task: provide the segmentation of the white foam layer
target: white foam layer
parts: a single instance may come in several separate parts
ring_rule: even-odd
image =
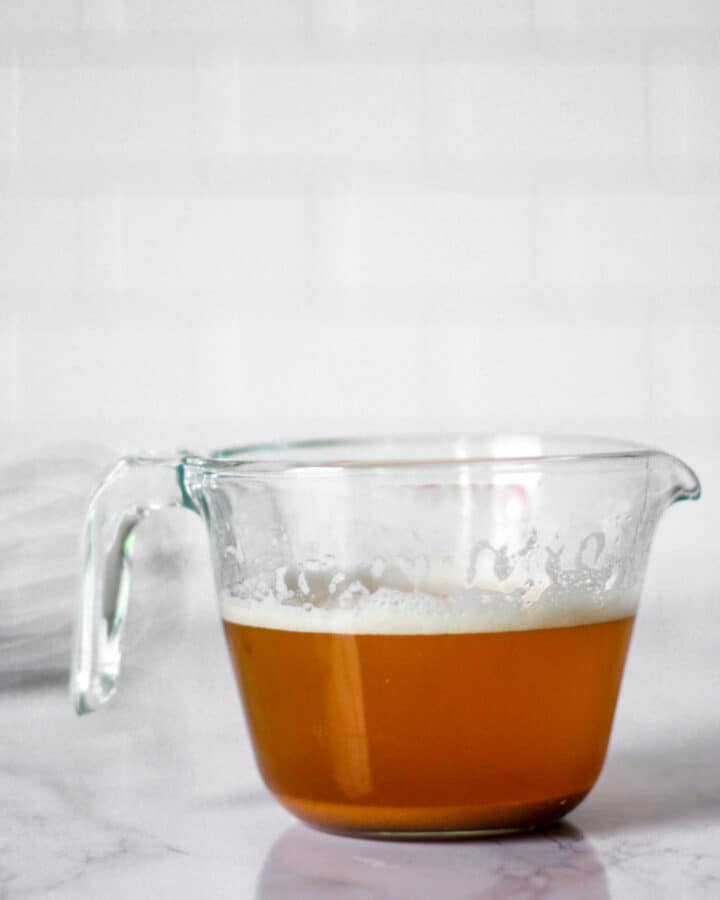
[[[637,603],[618,597],[561,596],[549,589],[533,599],[524,598],[517,592],[506,593],[475,588],[438,595],[416,591],[410,592],[381,587],[355,599],[351,608],[342,608],[335,603],[283,602],[274,597],[225,599],[222,604],[222,616],[226,621],[247,626],[291,631],[348,634],[448,634],[514,631],[576,626],[614,620],[634,615]]]

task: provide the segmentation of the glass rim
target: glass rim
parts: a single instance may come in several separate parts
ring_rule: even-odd
[[[549,463],[560,463],[635,460],[669,455],[660,449],[637,442],[609,437],[558,432],[551,433],[489,432],[437,432],[318,438],[287,441],[274,441],[225,447],[204,455],[192,453],[183,456],[183,463],[189,466],[236,474],[280,473],[298,471],[321,473],[451,468],[461,466],[483,466],[524,467]],[[447,452],[421,456],[398,455],[399,449],[433,445],[443,446]],[[497,447],[496,451],[481,453],[469,452],[473,446]],[[538,452],[527,452],[534,447]],[[392,446],[393,454],[386,452]],[[446,448],[455,448],[452,454]]]

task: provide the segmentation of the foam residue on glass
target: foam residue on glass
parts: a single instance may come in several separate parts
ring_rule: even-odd
[[[380,559],[347,572],[315,560],[293,569],[284,567],[243,580],[232,592],[224,591],[221,598],[222,614],[227,621],[258,627],[314,632],[396,634],[492,632],[574,626],[622,618],[636,613],[638,595],[624,591],[617,563],[610,556],[597,568],[582,561],[573,570],[562,569],[559,549],[546,548],[545,578],[514,580],[508,561],[501,551],[484,552],[489,548],[478,547],[470,568],[461,573],[450,570],[430,573],[427,559],[393,561],[390,566]],[[477,560],[490,557],[489,565],[502,580],[481,581],[483,572]],[[588,539],[590,557],[597,552]]]

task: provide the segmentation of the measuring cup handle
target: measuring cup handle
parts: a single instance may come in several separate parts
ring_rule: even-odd
[[[93,711],[106,702],[114,692],[121,664],[121,643],[129,597],[131,552],[135,529],[139,522],[154,510],[180,506],[196,511],[183,487],[180,460],[154,457],[127,457],[118,462],[95,492],[86,517],[83,541],[83,578],[80,607],[76,623],[70,686],[75,710],[81,714]]]

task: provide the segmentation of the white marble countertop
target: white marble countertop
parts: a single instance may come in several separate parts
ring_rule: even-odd
[[[717,626],[685,619],[682,642],[673,640],[661,604],[637,626],[606,769],[594,792],[563,824],[541,835],[456,843],[393,843],[326,836],[296,823],[266,792],[256,774],[218,623],[206,616],[192,616],[164,639],[156,634],[151,653],[139,646],[113,704],[91,717],[75,718],[63,684],[10,690],[2,692],[0,886],[1,898],[187,898],[206,897],[258,900],[325,898],[376,900],[483,898],[671,898],[720,897],[720,675]]]

